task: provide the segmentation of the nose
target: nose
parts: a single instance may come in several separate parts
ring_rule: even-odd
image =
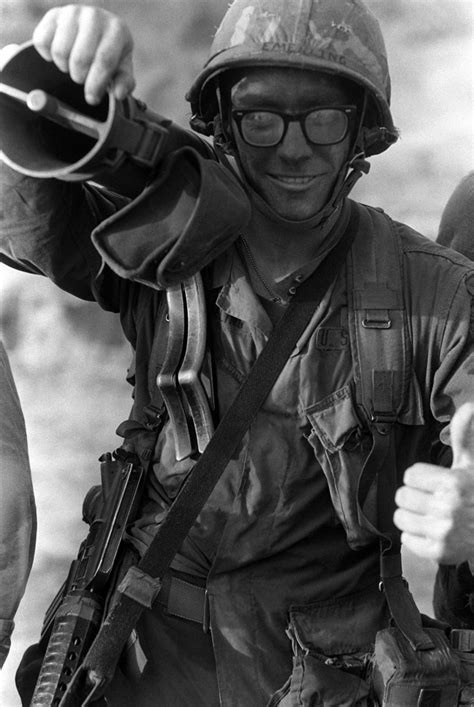
[[[288,125],[287,131],[282,141],[277,148],[280,156],[288,159],[295,160],[312,156],[313,152],[312,146],[307,140],[303,132],[302,127],[298,121],[291,121]]]

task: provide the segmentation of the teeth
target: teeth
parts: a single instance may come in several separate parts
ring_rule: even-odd
[[[306,184],[313,180],[312,176],[305,177],[307,176],[294,177],[288,176],[279,176],[275,178],[279,181],[290,184]]]

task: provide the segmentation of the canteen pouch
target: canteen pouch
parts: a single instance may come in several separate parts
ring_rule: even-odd
[[[436,647],[426,650],[414,650],[407,639],[398,628],[393,626],[379,631],[375,639],[374,662],[372,679],[374,692],[381,707],[453,707],[457,705],[460,688],[460,666],[444,630],[437,628],[424,628]]]
[[[293,646],[293,667],[291,676],[279,691],[273,695],[267,707],[315,707],[321,705],[325,707],[368,707],[372,705],[370,681],[374,641],[377,631],[389,623],[389,616],[383,593],[373,590],[302,606],[291,606],[289,614],[289,626],[287,632]]]
[[[463,707],[473,707],[474,703],[474,630],[456,628],[451,630],[450,635],[450,641],[453,648],[453,653],[459,661],[462,687],[458,704]]]
[[[474,653],[468,653],[460,651],[455,651],[455,654],[458,658],[460,663],[462,687],[458,702],[459,706],[466,707],[473,707],[474,703]]]

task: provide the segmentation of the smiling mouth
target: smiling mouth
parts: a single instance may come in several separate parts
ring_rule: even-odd
[[[288,186],[296,186],[300,187],[309,185],[316,179],[317,175],[301,175],[297,176],[289,175],[279,175],[271,174],[273,175],[268,175],[270,179],[280,184]]]

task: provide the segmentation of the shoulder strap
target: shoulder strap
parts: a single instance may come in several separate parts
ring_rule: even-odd
[[[394,422],[406,401],[412,366],[412,350],[409,337],[407,319],[403,293],[402,266],[402,252],[399,236],[390,219],[382,213],[359,206],[361,213],[361,230],[363,234],[351,250],[348,267],[350,306],[350,333],[353,352],[357,404],[368,423],[383,433],[386,425]]]
[[[351,251],[348,266],[349,318],[357,406],[372,432],[372,446],[359,479],[358,502],[361,515],[371,490],[377,492],[377,527],[365,520],[380,538],[380,565],[381,583],[394,621],[415,649],[426,649],[434,645],[422,628],[420,615],[402,574],[400,533],[393,522],[395,492],[398,485],[395,442],[395,424],[407,400],[412,368],[412,350],[403,293],[403,272],[402,251],[399,235],[390,219],[376,210],[360,207],[363,236],[357,240]]]
[[[90,697],[103,689],[113,676],[122,648],[144,609],[151,607],[161,588],[161,579],[230,460],[252,420],[265,400],[319,303],[339,272],[358,229],[359,212],[352,204],[350,220],[344,236],[326,257],[314,273],[298,289],[291,303],[272,332],[267,343],[238,392],[236,397],[217,427],[210,441],[178,495],[145,554],[137,566],[129,569],[118,589],[120,596],[101,628],[83,664],[69,684],[67,696],[73,699],[87,690]],[[66,694],[61,704],[77,704],[73,700],[67,703]]]
[[[402,252],[398,234],[389,218],[377,211],[360,206],[362,234],[352,249],[348,261],[349,325],[354,371],[356,401],[359,411],[372,433],[373,443],[359,481],[358,501],[362,512],[378,472],[386,462],[391,442],[391,432],[407,398],[412,366],[412,349],[409,337],[407,318],[403,294],[402,265]]]

